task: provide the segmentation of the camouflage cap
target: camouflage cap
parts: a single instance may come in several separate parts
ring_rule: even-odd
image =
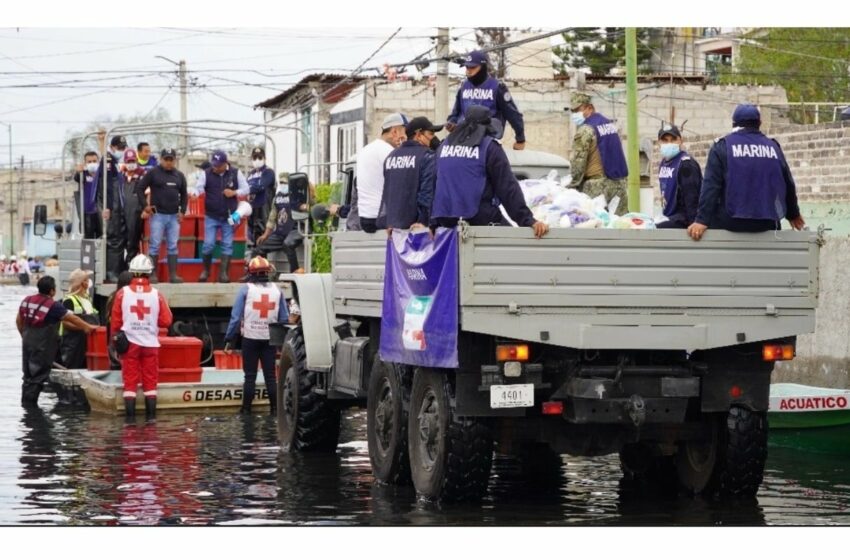
[[[590,94],[580,91],[574,91],[570,96],[570,109],[575,112],[579,106],[592,103],[592,99]]]

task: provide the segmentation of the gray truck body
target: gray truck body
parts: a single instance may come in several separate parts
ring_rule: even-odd
[[[460,324],[463,331],[579,349],[705,350],[814,332],[818,291],[818,263],[820,240],[817,233],[786,231],[750,234],[710,230],[701,242],[694,242],[681,230],[600,230],[554,229],[542,240],[535,240],[527,228],[489,227],[463,227],[459,246],[460,296]],[[333,237],[333,305],[336,316],[381,317],[386,236],[342,231]]]

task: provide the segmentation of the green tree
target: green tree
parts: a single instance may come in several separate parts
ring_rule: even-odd
[[[850,92],[850,28],[761,28],[752,31],[743,37],[737,59],[733,67],[719,74],[718,80],[723,83],[769,84],[782,86],[786,90],[789,102],[805,101],[840,102],[847,101]],[[796,109],[791,111],[791,120],[802,123],[812,122],[814,118],[813,110]],[[821,120],[832,120],[833,114],[832,108],[822,108]]]
[[[553,52],[561,60],[555,63],[556,70],[562,73],[572,70],[589,69],[592,74],[607,74],[617,66],[625,67],[625,28],[604,27],[606,28],[576,28],[562,34],[565,44],[553,47]],[[637,49],[638,65],[640,69],[648,68],[653,49],[652,40],[649,28],[637,28],[637,34],[638,44]]]
[[[144,114],[109,116],[100,116],[81,129],[69,130],[66,134],[66,140],[68,141],[66,154],[75,162],[80,162],[85,151],[94,150],[100,154],[103,148],[98,145],[96,134],[92,134],[84,141],[81,136],[101,130],[105,131],[119,125],[149,123],[167,121],[172,120],[167,109],[161,107],[157,111]],[[153,150],[158,150],[165,147],[175,147],[179,145],[179,136],[165,131],[157,131],[153,132],[131,133],[123,135],[127,138],[128,146],[134,149],[137,143],[143,141],[149,142]],[[108,144],[110,137],[104,140]]]

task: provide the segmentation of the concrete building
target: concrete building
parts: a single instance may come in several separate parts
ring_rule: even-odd
[[[423,115],[435,119],[435,83],[433,79],[346,78],[342,75],[311,75],[279,95],[256,104],[256,108],[263,110],[268,133],[274,138],[277,153],[267,149],[269,161],[277,171],[306,171],[314,183],[336,181],[340,162],[351,161],[359,148],[378,136],[380,124],[386,115],[400,111],[411,117]],[[683,131],[690,135],[718,135],[729,131],[731,113],[737,103],[749,102],[762,105],[765,123],[788,122],[783,111],[768,108],[785,106],[787,98],[783,88],[776,86],[753,86],[711,85],[701,76],[646,76],[639,80],[639,132],[643,142],[653,142],[662,120],[672,120],[678,124],[687,121]],[[504,80],[524,117],[528,148],[569,157],[573,132],[565,107],[569,106],[569,97],[575,87],[569,77],[561,76],[547,79],[510,79]],[[623,77],[588,76],[584,88],[592,93],[597,110],[616,121],[625,141],[625,85]],[[514,135],[511,126],[506,126],[505,146],[513,145]],[[450,80],[450,94],[453,101],[460,79],[455,77]],[[277,130],[275,126],[293,127],[288,130]]]
[[[31,256],[49,256],[55,253],[56,234],[54,230],[54,224],[59,223],[64,225],[65,221],[71,219],[71,207],[65,202],[71,200],[74,187],[73,183],[63,181],[60,170],[32,170],[16,168],[13,175],[13,181],[10,189],[8,173],[0,173],[0,252],[7,255],[25,250]],[[44,236],[34,236],[32,225],[33,211],[36,204],[46,204],[48,215],[48,228]]]

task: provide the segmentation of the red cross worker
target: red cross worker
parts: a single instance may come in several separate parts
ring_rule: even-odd
[[[249,261],[247,282],[238,292],[232,308],[231,317],[225,337],[228,346],[232,346],[238,336],[242,336],[242,360],[244,376],[242,413],[250,413],[253,400],[257,393],[256,380],[259,365],[261,365],[272,414],[276,411],[275,347],[270,344],[270,323],[277,322],[286,323],[288,319],[288,312],[285,299],[281,291],[269,278],[272,271],[271,265],[265,257],[257,256]]]
[[[128,269],[133,275],[131,283],[117,292],[112,309],[111,327],[114,333],[126,337],[128,344],[122,360],[123,391],[126,417],[134,417],[135,413],[137,387],[141,383],[145,401],[146,416],[150,418],[155,417],[159,363],[159,345],[158,332],[160,328],[169,328],[173,319],[172,313],[164,297],[150,283],[149,277],[153,269],[153,263],[148,256],[141,254],[133,258]]]

